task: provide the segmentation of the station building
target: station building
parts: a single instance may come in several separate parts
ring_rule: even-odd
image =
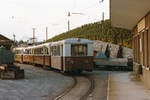
[[[0,48],[2,46],[6,48],[8,50],[10,50],[12,45],[13,45],[13,41],[9,39],[1,34],[0,35]]]
[[[150,0],[110,0],[110,15],[111,25],[115,27],[119,27],[124,28],[131,30],[132,30],[133,37],[133,41],[134,59],[134,70],[139,78],[141,79],[146,87],[150,89]]]

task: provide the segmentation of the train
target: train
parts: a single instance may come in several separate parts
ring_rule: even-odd
[[[87,39],[75,38],[70,38],[68,39],[67,39],[55,42],[50,42],[39,45],[24,47],[20,47],[14,48],[14,52],[15,56],[14,55],[15,62],[24,63],[34,64],[39,65],[45,66],[54,69],[56,69],[64,73],[67,72],[72,72],[93,71],[93,41]]]

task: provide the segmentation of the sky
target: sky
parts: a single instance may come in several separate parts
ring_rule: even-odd
[[[35,37],[39,40],[37,41],[42,41],[46,39],[46,27],[48,27],[48,38],[50,38],[63,32],[66,32],[68,29],[67,23],[69,19],[70,21],[70,29],[73,29],[82,25],[99,21],[102,19],[102,13],[103,11],[105,15],[105,19],[109,19],[109,0],[104,0],[104,2],[102,3],[98,3],[102,0],[1,0],[0,3],[0,34],[4,35],[9,38],[13,40],[13,34],[17,35],[16,36],[16,40],[22,40],[26,41],[28,39],[32,37],[32,28],[35,28]],[[68,19],[68,12],[70,11],[71,15]],[[72,14],[74,13],[83,13],[81,14]]]

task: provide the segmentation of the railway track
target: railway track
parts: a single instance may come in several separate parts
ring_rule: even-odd
[[[58,95],[53,99],[51,100],[86,100],[89,95],[93,92],[94,88],[94,80],[91,78],[87,76],[73,76],[74,84],[67,89],[62,92],[62,93]]]
[[[88,79],[90,82],[90,86],[88,90],[80,99],[81,100],[86,100],[89,95],[93,92],[94,88],[94,80],[92,78],[88,77]]]
[[[74,88],[76,86],[77,82],[76,78],[74,77],[72,77],[73,81],[74,81],[73,85],[69,87],[69,88],[65,90],[60,94],[51,100],[59,100],[69,92],[73,89],[71,88]]]

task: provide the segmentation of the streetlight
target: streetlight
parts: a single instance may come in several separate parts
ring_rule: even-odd
[[[101,0],[101,1],[98,2],[101,3],[105,0]]]
[[[84,13],[74,13],[76,12],[72,13],[68,12],[68,31],[70,31],[70,16],[73,15],[84,15]]]
[[[68,12],[68,31],[70,31],[70,16],[71,16],[70,12]]]

